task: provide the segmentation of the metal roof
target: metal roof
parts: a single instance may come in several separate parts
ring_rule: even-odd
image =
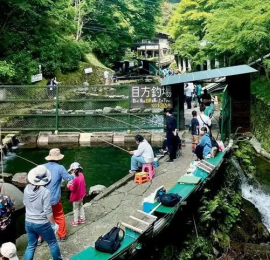
[[[258,71],[253,68],[247,65],[237,65],[239,66],[226,67],[217,69],[202,71],[194,72],[192,73],[180,74],[172,76],[165,77],[162,82],[162,85],[170,85],[188,82],[198,81],[203,80],[217,78],[236,75],[252,73]]]

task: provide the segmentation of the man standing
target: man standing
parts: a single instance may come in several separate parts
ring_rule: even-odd
[[[175,117],[171,114],[173,113],[173,109],[171,108],[167,110],[166,111],[166,132],[167,144],[169,153],[169,157],[171,157],[165,162],[173,162],[174,159],[176,159],[177,143],[177,132],[176,134],[177,123]]]
[[[210,106],[211,102],[211,96],[208,92],[207,89],[204,89],[204,92],[201,96],[201,100],[203,105],[206,106]]]
[[[191,85],[190,84],[192,83],[188,83],[187,84],[184,90],[185,92],[187,107],[187,109],[191,109],[192,96],[193,88],[193,83],[191,87]]]
[[[201,103],[201,97],[202,87],[200,83],[196,85],[196,92],[197,100],[199,104],[200,107]]]
[[[109,73],[106,69],[104,72],[104,84],[107,85],[108,85]]]
[[[62,179],[69,181],[73,180],[74,176],[69,174],[63,166],[58,163],[65,156],[60,153],[60,151],[57,147],[50,150],[49,155],[45,159],[49,162],[43,165],[51,172],[52,178],[51,176],[51,181],[46,188],[50,190],[51,194],[51,202],[53,214],[55,221],[59,226],[58,235],[61,242],[66,241],[67,237],[66,228],[65,217],[61,200],[61,185]]]
[[[207,132],[209,133],[212,131],[209,131],[211,127],[211,119],[207,116],[205,114],[205,106],[201,105],[203,106],[200,106],[200,114],[197,118],[199,122],[199,125],[200,131],[202,127],[206,127],[207,128]]]
[[[142,167],[142,164],[145,164],[152,163],[154,159],[154,155],[153,150],[150,144],[140,135],[136,135],[135,138],[135,140],[138,145],[138,149],[133,151],[128,152],[132,155],[131,160],[131,169],[129,172],[134,175],[138,169]]]

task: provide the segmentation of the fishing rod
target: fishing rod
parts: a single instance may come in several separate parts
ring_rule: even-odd
[[[94,136],[96,138],[104,142],[117,148],[125,152],[129,153],[129,151],[124,149],[125,148],[122,148],[116,145],[101,138]],[[69,125],[69,127],[73,128],[74,129],[81,131],[79,132],[87,133],[87,132],[75,127],[73,127]]]
[[[148,133],[152,134],[153,133],[144,129],[139,128],[129,123],[126,123],[125,121],[113,118],[109,116],[101,115],[103,116],[110,119],[120,122],[124,124],[129,125],[133,127],[139,129],[137,130],[141,130]]]

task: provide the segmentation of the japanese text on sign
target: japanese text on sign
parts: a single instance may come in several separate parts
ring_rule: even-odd
[[[140,86],[131,86],[130,91],[130,98],[131,108],[167,108],[171,107],[172,103],[172,93],[171,86],[164,86],[148,85],[144,86],[142,85]]]

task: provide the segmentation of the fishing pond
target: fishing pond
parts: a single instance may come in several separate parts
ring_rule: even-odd
[[[111,146],[89,147],[73,146],[61,148],[61,153],[65,155],[63,159],[60,162],[67,170],[72,162],[79,162],[83,168],[83,172],[86,180],[87,192],[88,193],[90,187],[99,184],[108,187],[116,182],[128,174],[129,174],[131,155],[117,148]],[[4,170],[5,172],[14,174],[20,172],[27,172],[36,166],[33,164],[16,156],[18,155],[37,164],[42,164],[46,163],[45,157],[49,154],[49,150],[54,147],[46,148],[39,148],[19,148],[8,153],[4,160]],[[65,214],[72,211],[72,204],[68,199],[68,195],[67,188],[62,188],[62,198],[61,196]],[[24,228],[24,216],[21,216],[18,221],[20,224],[18,230],[18,235],[25,233]],[[122,148],[129,150],[133,150],[137,147],[132,145],[124,147]],[[154,148],[154,152],[158,150]]]

